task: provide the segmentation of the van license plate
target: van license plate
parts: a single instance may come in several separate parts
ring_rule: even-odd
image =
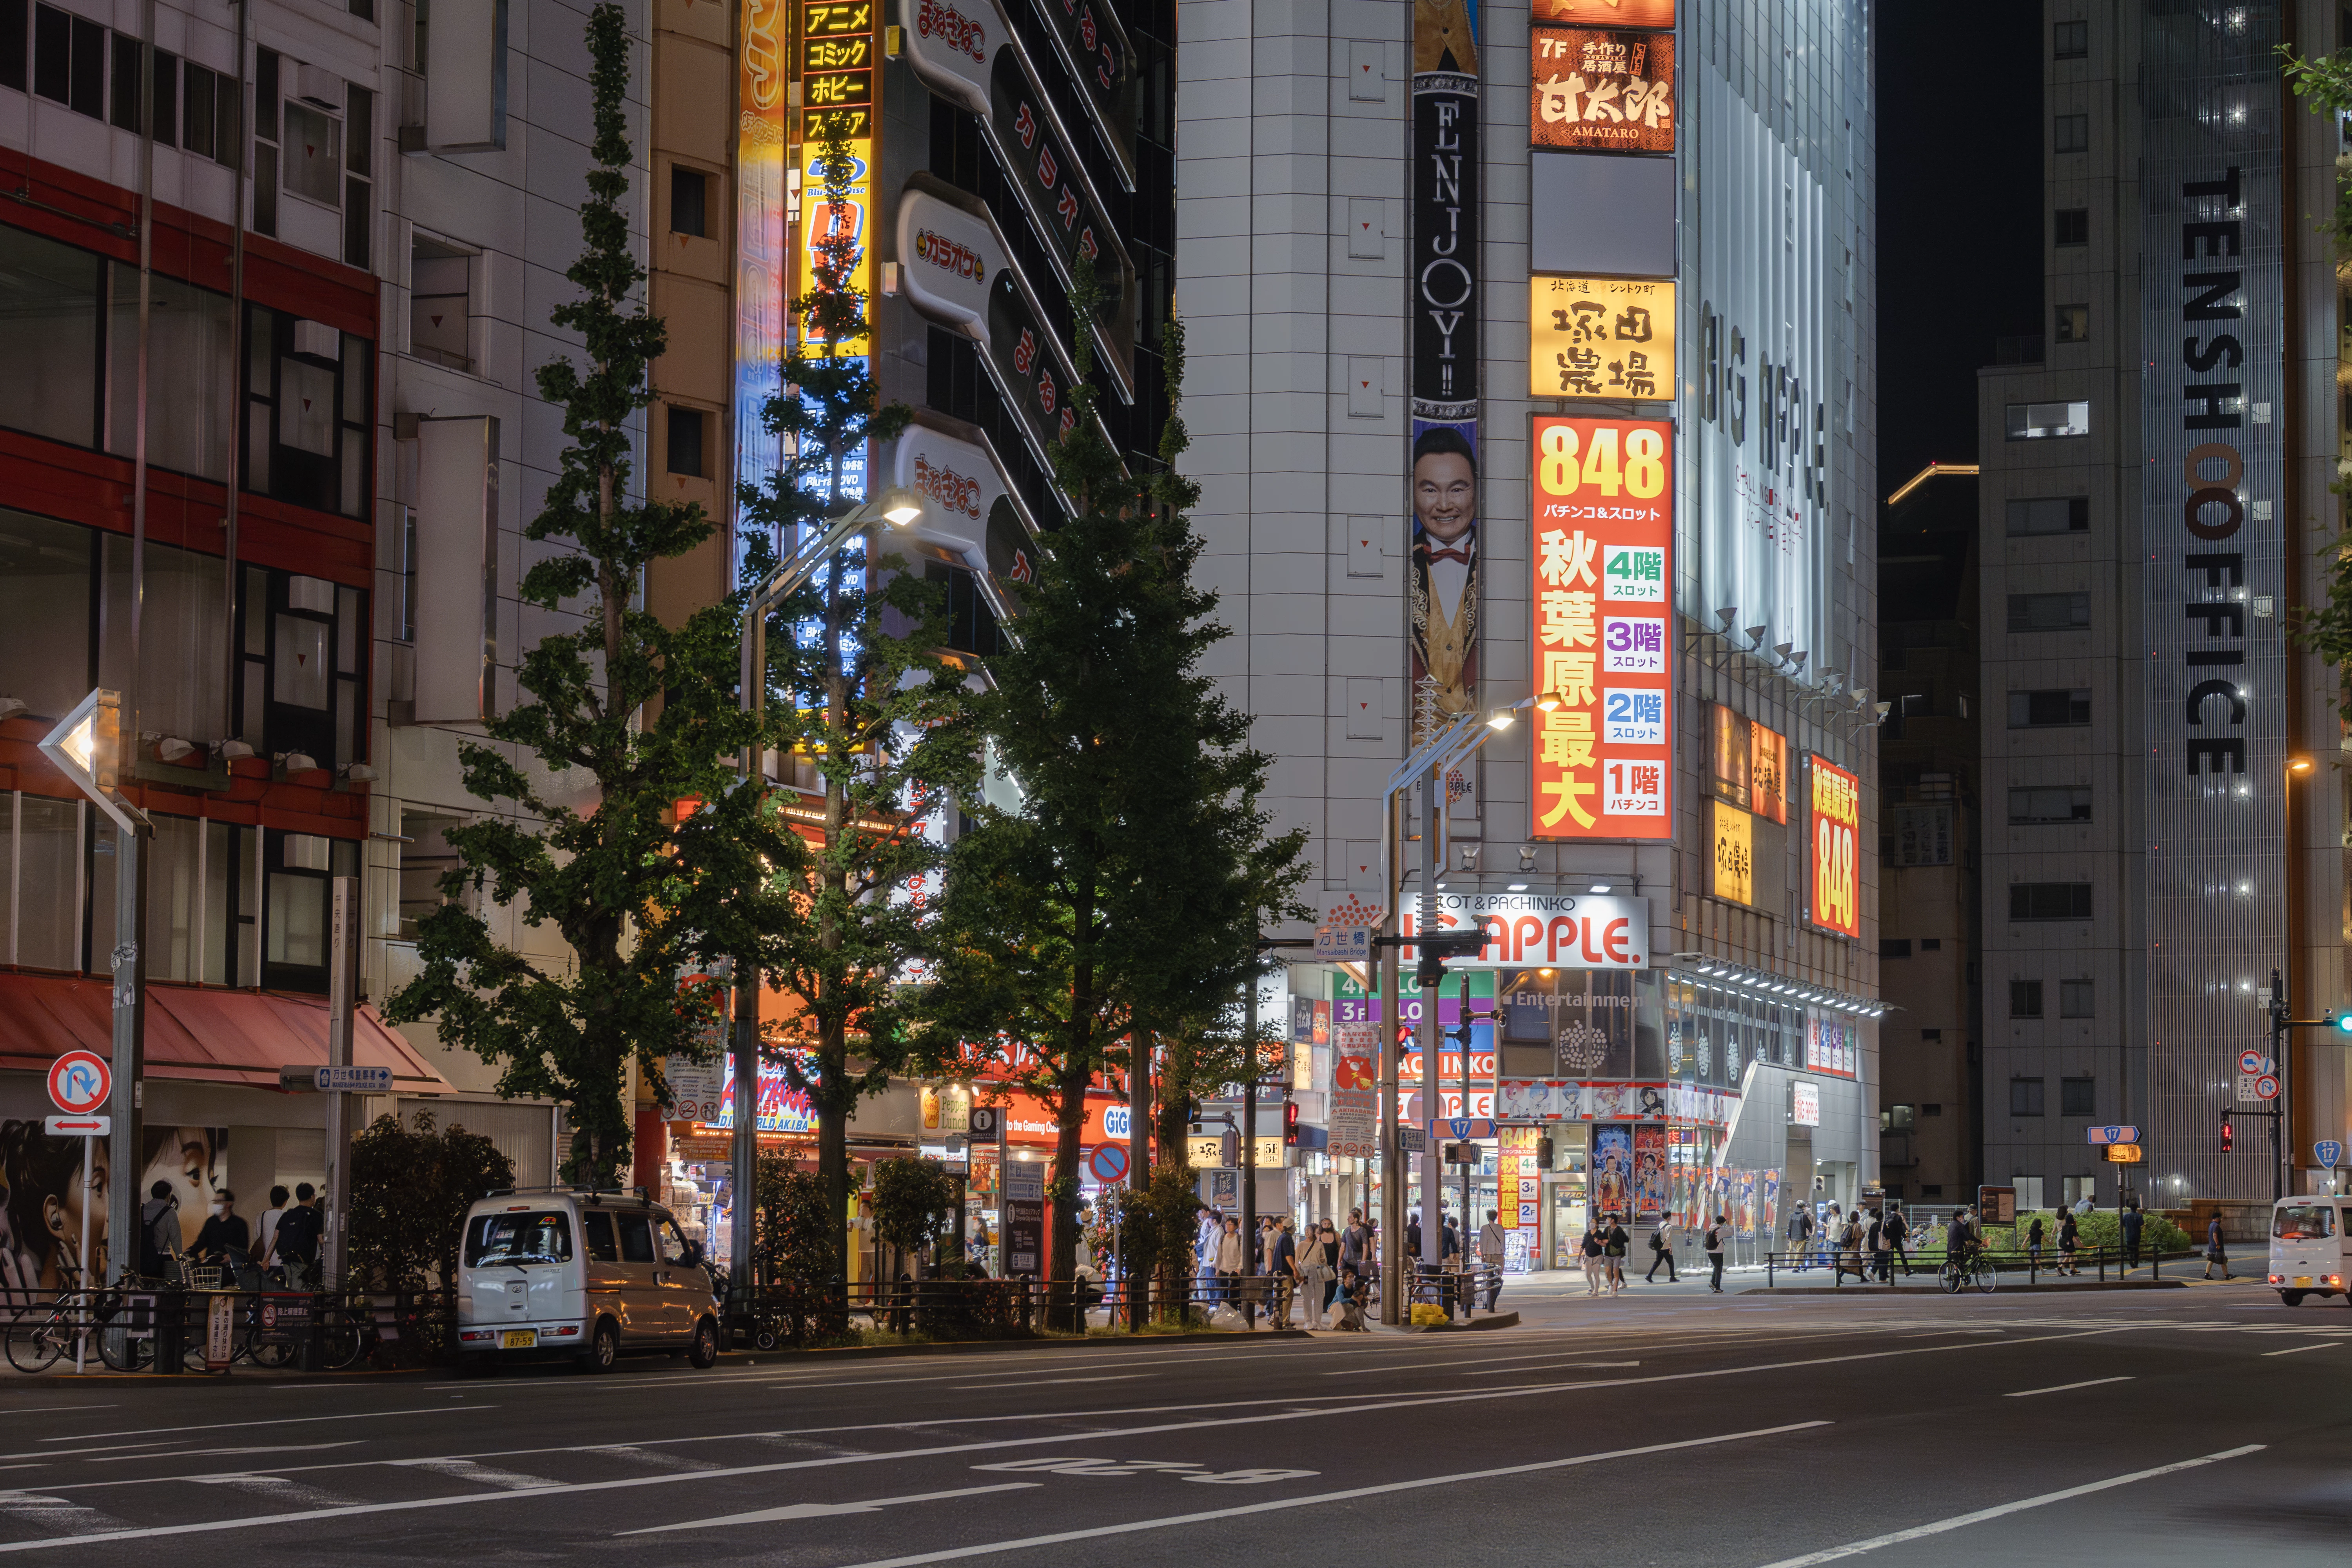
[[[537,1340],[536,1330],[511,1330],[502,1332],[501,1344],[504,1349],[523,1349],[535,1348]]]
[[[2294,1286],[2300,1288],[2309,1288],[2313,1283],[2313,1277],[2294,1277]]]

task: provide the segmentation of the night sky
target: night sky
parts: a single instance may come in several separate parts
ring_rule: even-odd
[[[1976,369],[1994,362],[1996,337],[2042,333],[2042,83],[2045,44],[2039,0],[1980,0],[1960,6],[1940,0],[1883,0],[1875,6],[1878,134],[1878,475],[1883,497],[1931,460],[1975,461]]]

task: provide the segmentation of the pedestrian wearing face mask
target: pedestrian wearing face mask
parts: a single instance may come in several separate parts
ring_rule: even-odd
[[[198,1235],[190,1255],[197,1260],[210,1264],[223,1264],[232,1268],[242,1268],[247,1262],[250,1247],[250,1233],[247,1221],[234,1213],[234,1194],[225,1189],[215,1194],[211,1213]]]

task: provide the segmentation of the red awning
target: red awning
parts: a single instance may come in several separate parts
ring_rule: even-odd
[[[158,984],[150,986],[146,1032],[146,1068],[150,1077],[278,1088],[281,1066],[327,1066],[328,1012],[324,1000],[268,993]],[[42,1071],[62,1052],[78,1047],[111,1055],[110,985],[98,979],[0,973],[0,1068]],[[357,1009],[353,1044],[353,1065],[391,1068],[396,1091],[450,1092],[452,1087],[370,1005]]]

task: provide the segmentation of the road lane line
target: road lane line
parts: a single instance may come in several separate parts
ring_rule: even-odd
[[[551,1479],[485,1466],[465,1458],[420,1458],[385,1461],[391,1467],[423,1470],[516,1494],[541,1491],[562,1485]]]
[[[978,1391],[1003,1392],[1013,1386],[1032,1387],[1076,1384],[1091,1384],[1136,1380],[1148,1375],[1144,1373],[1131,1373],[1066,1378],[1016,1380],[1016,1384],[1010,1384],[1003,1381],[960,1385],[950,1388],[946,1392]]]
[[[2069,1391],[2110,1384],[2135,1380],[2131,1375],[2118,1375],[2011,1393],[2004,1396],[2013,1398],[2032,1396],[2044,1394]]]
[[[2020,1339],[1970,1342],[1646,1376],[1564,1384],[1555,1381],[1476,1391],[1352,1395],[1318,1394],[1095,1411],[1064,1411],[989,1416],[952,1416],[638,1441],[644,1446],[739,1440],[1022,1422],[1087,1419],[1272,1405],[1295,1405],[1310,1399],[1325,1402],[1328,1408],[1288,1409],[1265,1415],[1108,1429],[721,1468],[700,1473],[588,1483],[561,1489],[590,1490],[852,1463],[872,1462],[1063,1442],[1074,1442],[1460,1403],[1559,1394],[1563,1392],[1614,1389],[1981,1348],[2005,1348],[2105,1335],[2117,1331],[2100,1329]],[[591,1451],[611,1445],[592,1444],[484,1451],[463,1457],[484,1458]],[[390,1511],[481,1500],[478,1496],[369,1505],[352,1511]],[[47,1489],[56,1492],[203,1479],[196,1475],[107,1482],[73,1483]],[[368,1459],[325,1466],[271,1467],[267,1473],[283,1474],[383,1463]],[[194,1533],[226,1525],[159,1526],[146,1534]],[[26,1549],[27,1543],[0,1542],[0,1553]],[[272,1523],[320,1515],[286,1515],[261,1521]]]
[[[0,1407],[0,1415],[67,1412],[73,1413],[116,1408],[114,1404],[92,1405],[69,1404],[64,1405],[36,1406],[9,1406]]]
[[[2250,1445],[2041,1495],[1774,1563],[1765,1568],[1810,1568],[1892,1545],[1927,1537],[2021,1511],[2263,1451],[2266,1445]]]
[[[874,1512],[898,1504],[952,1500],[1019,1489],[1036,1489],[1045,1484],[1037,1482],[1013,1482],[847,1503],[802,1503],[715,1518],[692,1520],[680,1523],[617,1532],[619,1537],[747,1524]]]
[[[43,1449],[16,1453],[0,1454],[0,1460],[36,1458],[46,1460],[97,1453],[112,1453],[126,1449],[140,1449],[173,1447],[168,1439],[157,1438],[143,1442],[71,1449]]]
[[[468,1414],[499,1408],[495,1405],[454,1405],[402,1410],[363,1412],[338,1415],[125,1430],[47,1438],[44,1442],[68,1443],[110,1436],[159,1436],[169,1434],[333,1421],[369,1420],[415,1415]]]
[[[2338,1348],[2346,1342],[2340,1341],[2329,1341],[2260,1353],[2264,1357],[2284,1356],[2319,1349]]]
[[[1190,1513],[904,1555],[856,1564],[852,1568],[903,1568],[1112,1536],[1244,1517],[1418,1489],[1541,1472],[1810,1430],[1831,1425],[1826,1420],[1807,1422],[1469,1472],[1463,1472]]]
[[[1641,1361],[1572,1361],[1543,1363],[1535,1366],[1490,1369],[1465,1374],[1471,1376],[1508,1375],[1529,1372],[1562,1369],[1618,1369],[1642,1366]]]

